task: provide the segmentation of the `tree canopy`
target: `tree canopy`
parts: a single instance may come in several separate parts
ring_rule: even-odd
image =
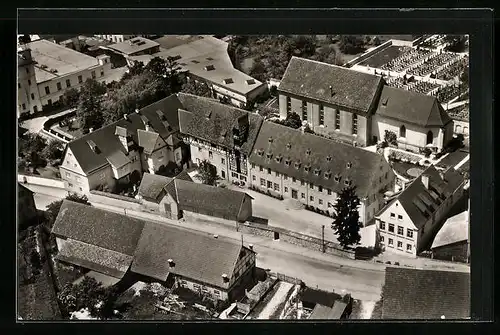
[[[337,201],[334,208],[332,228],[337,236],[339,242],[342,247],[346,248],[352,245],[358,244],[361,239],[359,232],[362,224],[359,221],[359,215],[358,208],[360,204],[360,200],[356,194],[356,186],[350,186],[343,189],[338,195]]]
[[[45,216],[44,225],[48,232],[50,232],[56,219],[62,205],[63,200],[59,200],[53,202],[48,205],[45,212]],[[79,195],[75,193],[71,193],[65,198],[68,200],[88,205],[91,206],[86,195]]]
[[[356,54],[362,52],[364,49],[364,43],[363,39],[359,36],[355,35],[342,35],[340,38],[340,42],[339,47],[341,51],[345,54]]]
[[[212,93],[210,87],[205,83],[201,82],[197,82],[194,80],[189,80],[184,84],[182,88],[182,92],[199,96],[211,98],[212,97]]]
[[[88,129],[93,128],[98,129],[104,124],[102,102],[102,97],[106,91],[106,86],[98,82],[94,79],[88,78],[81,88],[79,94],[79,98],[76,113],[77,117],[81,120],[84,129]]]
[[[300,128],[302,125],[302,121],[300,117],[297,113],[293,112],[288,114],[285,120],[279,120],[275,121],[275,122],[286,126],[291,128],[296,129]]]
[[[218,178],[215,166],[211,164],[208,160],[204,160],[202,161],[201,161],[198,167],[198,173],[195,177],[200,180],[204,184],[210,185],[214,186]]]

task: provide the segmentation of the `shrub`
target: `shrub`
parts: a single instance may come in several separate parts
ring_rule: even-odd
[[[394,132],[387,130],[385,130],[384,137],[384,141],[391,145],[397,145],[397,136]]]
[[[428,158],[431,154],[432,153],[431,149],[426,147],[425,149],[424,147],[423,153],[426,158]]]
[[[274,85],[272,85],[269,90],[270,95],[273,96],[277,96],[277,87]]]
[[[397,157],[395,153],[393,152],[391,152],[388,156],[389,161],[397,161]]]

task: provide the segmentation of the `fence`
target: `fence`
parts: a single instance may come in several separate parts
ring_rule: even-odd
[[[63,189],[65,188],[64,181],[60,179],[54,178],[37,176],[33,175],[25,174],[18,174],[18,182],[44,186]]]
[[[112,194],[95,190],[91,190],[88,196],[90,202],[94,204],[94,202],[107,205],[125,209],[128,209],[140,211],[141,209],[141,205],[139,200],[133,198]]]
[[[302,285],[300,284],[304,282],[300,279],[295,277],[293,277],[280,273],[269,272],[269,275],[274,276],[279,280],[282,281],[290,283],[296,285]]]
[[[56,136],[62,140],[66,142],[68,142],[74,139],[71,135],[64,132],[53,129],[52,128],[53,125],[69,117],[76,115],[76,111],[73,111],[56,117],[50,118],[43,124],[43,130],[48,133]]]

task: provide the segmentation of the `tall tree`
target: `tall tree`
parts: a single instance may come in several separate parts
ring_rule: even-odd
[[[337,236],[339,242],[342,247],[346,248],[349,246],[358,244],[361,238],[359,232],[362,224],[359,221],[359,215],[358,208],[360,204],[360,200],[356,194],[356,186],[350,186],[343,189],[339,194],[334,208],[332,228]]]
[[[79,94],[78,90],[74,88],[69,88],[71,89],[66,90],[63,95],[62,97],[64,105],[71,108],[75,108],[78,106],[79,98]]]
[[[49,142],[48,143],[46,147],[42,150],[42,156],[47,160],[53,160],[61,158],[64,147],[63,142],[54,139]]]
[[[106,86],[93,79],[88,78],[81,88],[76,115],[81,120],[84,129],[95,128],[95,129],[99,128],[103,125],[102,102],[102,96],[106,91]]]
[[[25,161],[26,165],[36,167],[44,165],[44,161],[42,152],[45,148],[47,144],[46,140],[42,136],[37,133],[28,133],[24,136],[24,140],[19,141],[18,156]]]
[[[202,82],[197,82],[194,80],[189,80],[183,85],[182,92],[199,96],[211,98],[212,96],[212,92],[210,88],[206,83]]]
[[[362,51],[363,51],[364,42],[362,38],[360,36],[356,35],[342,35],[340,38],[340,42],[339,47],[342,52],[346,54],[356,54]]]
[[[293,112],[287,115],[286,119],[281,121],[281,120],[276,121],[276,123],[278,123],[294,129],[297,129],[301,127],[302,125],[302,121],[300,117],[297,113]]]
[[[218,178],[215,166],[211,164],[208,160],[205,160],[201,161],[198,167],[198,173],[195,177],[200,180],[204,184],[211,185],[215,185],[216,182]]]
[[[31,38],[30,35],[26,34],[19,36],[18,40],[19,44],[26,44],[31,42]]]

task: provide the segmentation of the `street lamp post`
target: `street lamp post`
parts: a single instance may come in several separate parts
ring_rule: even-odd
[[[325,225],[322,225],[322,252],[325,253],[325,246],[324,235]]]

